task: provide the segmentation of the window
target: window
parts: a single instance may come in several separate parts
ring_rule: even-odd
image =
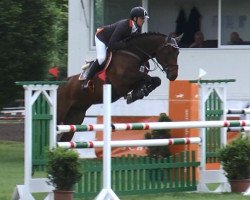
[[[248,0],[242,0],[238,1],[232,0],[221,0],[221,45],[250,45],[250,14],[249,12],[250,8],[250,1]]]
[[[113,23],[121,19],[129,17],[129,13],[132,7],[143,5],[147,8],[150,18],[150,19],[145,22],[144,31],[159,32],[167,35],[171,33],[176,32],[179,21],[177,19],[183,11],[185,23],[182,24],[184,35],[183,43],[181,47],[189,47],[194,42],[195,34],[199,29],[203,34],[204,40],[202,43],[202,48],[246,48],[250,48],[250,0],[241,0],[237,1],[233,0],[125,0],[93,0],[93,18],[92,16],[93,21],[91,31],[91,43],[93,48],[94,44],[94,36],[97,27]],[[230,44],[230,36],[232,33],[232,37],[237,37],[237,33],[242,40],[243,41],[235,45]],[[200,15],[199,19],[190,17],[194,8]],[[193,26],[197,22],[199,28]]]
[[[184,33],[184,39],[183,43],[181,47],[189,47],[193,41],[195,33],[199,30],[201,30],[204,36],[204,48],[209,47],[217,47],[218,33],[218,0],[208,0],[210,1],[202,0],[193,0],[188,3],[187,4],[187,0],[157,0],[159,1],[152,0],[148,0],[148,6],[149,14],[150,18],[148,22],[148,31],[160,32],[167,35],[174,32],[178,32],[177,27],[181,27],[182,30],[178,34]],[[193,25],[196,24],[196,26]]]

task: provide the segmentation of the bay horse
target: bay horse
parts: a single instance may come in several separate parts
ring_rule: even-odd
[[[112,58],[108,67],[105,71],[106,78],[103,80],[96,75],[93,77],[93,88],[83,89],[79,80],[79,74],[68,78],[66,83],[59,86],[58,90],[57,119],[57,124],[82,124],[87,109],[94,104],[99,104],[103,102],[103,86],[104,82],[112,84],[112,102],[116,101],[122,97],[126,97],[130,91],[131,93],[130,97],[137,99],[140,99],[147,95],[162,83],[159,77],[151,77],[146,69],[146,72],[142,70],[142,65],[151,59],[155,58],[157,66],[164,72],[170,81],[174,81],[178,75],[178,67],[177,60],[179,52],[178,43],[182,36],[175,38],[169,37],[160,33],[145,33],[134,36],[132,36],[124,41],[127,46],[125,49],[112,52]],[[74,133],[65,133],[60,136],[60,141],[70,141],[72,138]]]

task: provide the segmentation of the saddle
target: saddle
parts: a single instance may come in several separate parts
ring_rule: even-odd
[[[90,68],[90,67],[95,60],[87,60],[86,59],[85,64],[82,65],[81,70],[82,70],[80,74],[78,79],[81,81],[86,79],[87,76],[89,72]],[[105,81],[106,77],[106,73],[105,73],[107,68],[109,67],[110,62],[112,58],[112,52],[109,52],[107,58],[104,62],[104,68],[100,71],[97,73],[99,78],[104,81]]]

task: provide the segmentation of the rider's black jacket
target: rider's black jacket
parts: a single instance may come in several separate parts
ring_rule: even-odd
[[[129,19],[123,19],[113,24],[104,26],[100,28],[97,29],[96,36],[110,49],[119,49],[124,47],[126,45],[120,41],[130,36],[132,33],[133,21]],[[138,27],[136,32],[132,34],[140,33],[141,33],[141,27]]]

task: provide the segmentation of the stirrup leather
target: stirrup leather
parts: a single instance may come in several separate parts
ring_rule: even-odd
[[[93,80],[89,79],[87,79],[83,81],[82,86],[83,89],[92,88],[93,88]]]

